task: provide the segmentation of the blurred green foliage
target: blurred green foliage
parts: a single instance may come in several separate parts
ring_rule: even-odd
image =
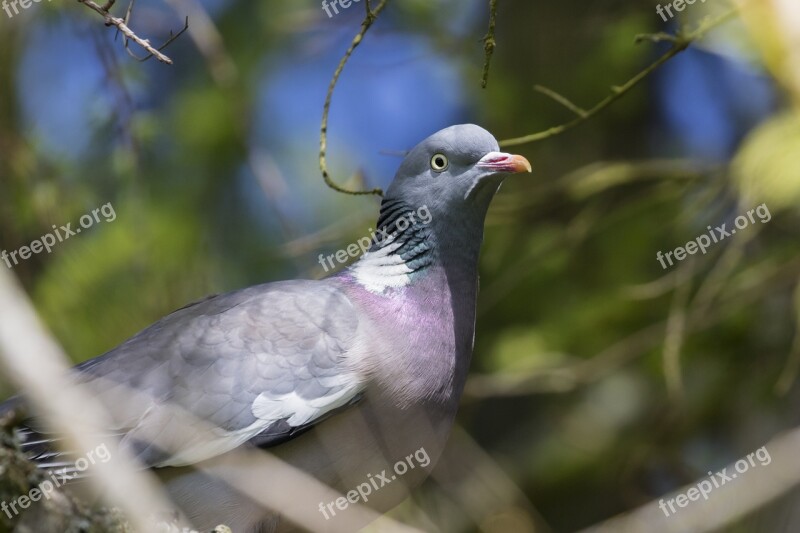
[[[481,265],[481,292],[472,378],[459,421],[515,481],[553,531],[571,531],[640,505],[729,462],[796,424],[800,388],[796,383],[800,306],[798,245],[800,214],[800,119],[788,105],[748,134],[729,162],[694,161],[680,153],[655,152],[648,138],[655,127],[651,88],[643,84],[598,117],[559,137],[519,148],[534,164],[534,175],[505,183],[489,215]],[[110,200],[118,216],[59,246],[53,254],[36,256],[14,268],[50,328],[76,362],[102,353],[168,312],[206,294],[285,277],[322,275],[315,256],[364,236],[375,215],[376,200],[344,197],[326,189],[318,175],[309,175],[299,194],[266,199],[277,214],[283,204],[304,204],[303,194],[325,197],[325,208],[300,226],[318,226],[308,242],[293,224],[265,226],[235,179],[247,163],[257,80],[266,62],[268,74],[288,41],[302,35],[322,14],[315,2],[269,2],[252,4],[234,0],[214,18],[239,77],[229,84],[219,83],[187,37],[168,50],[187,59],[162,89],[141,73],[145,67],[120,55],[110,69],[110,81],[165,96],[145,110],[106,89],[115,113],[97,118],[90,151],[79,159],[48,154],[22,121],[15,72],[28,25],[47,24],[55,6],[15,26],[0,19],[0,249],[12,250]],[[534,84],[547,85],[587,108],[655,57],[649,45],[633,45],[634,34],[662,29],[651,5],[626,2],[503,2],[497,29],[498,46],[487,91],[479,90],[484,26],[445,32],[454,2],[435,3],[419,1],[389,5],[396,27],[429,42],[459,65],[474,117],[501,138],[537,131],[572,118],[570,112],[532,89]],[[666,271],[655,257],[762,203],[767,203],[773,220],[755,225]],[[433,496],[429,486],[415,500],[444,531],[463,510]],[[785,498],[731,531],[769,530],[792,506]],[[680,389],[672,395],[666,385],[664,357],[668,336],[679,354]],[[96,25],[108,47],[111,33],[78,6],[63,6],[69,17]],[[317,153],[296,153],[313,170]],[[467,526],[500,531],[502,521]],[[41,80],[57,91],[60,80]],[[533,521],[513,522],[523,530]],[[414,514],[405,507],[396,516]]]

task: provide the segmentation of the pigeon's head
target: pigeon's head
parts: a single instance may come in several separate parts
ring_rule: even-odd
[[[500,152],[496,139],[486,130],[476,125],[467,124],[452,126],[435,133],[420,143],[407,154],[386,194],[386,200],[399,200],[414,206],[427,205],[436,219],[438,215],[468,212],[484,213],[503,180],[507,175],[531,171],[530,163],[524,157]]]

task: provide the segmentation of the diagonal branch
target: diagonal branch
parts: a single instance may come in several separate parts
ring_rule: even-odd
[[[583,114],[570,121],[543,131],[523,136],[500,141],[500,146],[507,147],[535,142],[559,135],[581,124],[599,113],[619,99],[666,62],[686,49],[694,42],[704,37],[707,32],[729,20],[737,14],[737,9],[732,9],[717,17],[703,21],[694,31],[687,33],[678,32],[675,36],[662,33],[651,35],[639,35],[636,39],[636,43],[648,39],[655,42],[666,41],[673,43],[670,49],[655,61],[622,85],[612,87],[612,93]],[[558,95],[562,99],[566,99]]]
[[[115,0],[109,0],[101,6],[96,3],[92,0],[78,0],[78,2],[85,5],[102,16],[106,26],[115,26],[124,37],[125,41],[125,47],[129,54],[142,62],[153,57],[166,64],[173,64],[172,59],[160,52],[165,48],[183,33],[188,27],[188,17],[187,17],[184,28],[174,35],[171,32],[169,40],[158,48],[154,47],[147,39],[143,39],[134,33],[128,25],[128,20],[130,16],[133,4],[133,1],[127,11],[125,19],[112,16],[109,10],[113,7]],[[128,40],[134,42],[148,52],[148,55],[141,57],[134,55],[128,48]]]
[[[544,86],[539,85],[535,85],[534,90],[554,100],[580,117],[586,118],[587,114],[587,111],[578,106],[562,95]]]

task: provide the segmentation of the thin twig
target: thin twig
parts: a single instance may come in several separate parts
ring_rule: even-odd
[[[491,61],[496,45],[495,35],[497,4],[497,0],[490,0],[490,14],[488,32],[482,40],[484,44],[485,56],[482,79],[482,87],[485,88],[487,87]]]
[[[170,36],[166,42],[155,50],[159,52],[164,49],[188,30],[189,26],[188,19],[186,15],[184,27],[177,33],[170,32]],[[140,56],[132,52],[129,47],[127,37],[124,41],[124,48],[129,55],[139,61],[144,62],[155,56],[152,52],[144,56]]]
[[[239,74],[235,63],[226,48],[225,42],[220,31],[206,9],[199,0],[164,0],[177,12],[185,13],[192,21],[192,26],[188,30],[189,35],[206,61],[209,72],[218,86],[225,89],[233,87],[239,78]]]
[[[319,165],[325,183],[335,191],[350,195],[383,195],[382,189],[360,190],[353,191],[344,188],[335,183],[330,176],[327,165],[327,137],[328,119],[332,97],[339,78],[347,62],[354,51],[359,45],[379,14],[387,4],[388,0],[382,0],[373,11],[370,1],[365,2],[366,10],[366,15],[359,31],[353,39],[349,47],[337,66],[329,85],[323,109],[320,132],[320,142]]]
[[[753,227],[753,231],[740,237],[729,244],[699,287],[691,305],[704,313],[709,310],[731,276],[744,257],[744,252],[748,243],[755,238],[757,230]]]
[[[562,95],[544,86],[539,85],[535,85],[534,90],[549,97],[566,108],[573,112],[580,117],[586,118],[588,112],[575,104]]]
[[[175,35],[171,30],[169,39],[156,50],[159,52],[167,47],[175,40],[188,30],[188,17],[186,15],[184,27]],[[124,37],[124,47],[128,55],[141,62],[147,61],[154,56],[151,52],[144,56],[140,56],[132,52],[129,46],[129,40]],[[124,23],[129,26],[135,2],[135,0],[131,0],[128,6],[124,20]],[[115,0],[109,0],[112,5]]]
[[[637,42],[647,39],[655,41],[662,41],[667,40],[673,43],[670,49],[650,65],[620,86],[612,86],[612,93],[598,103],[583,115],[563,124],[535,133],[519,137],[502,140],[499,144],[504,147],[519,145],[543,140],[563,133],[593,117],[616,101],[665,63],[686,49],[694,42],[704,37],[707,32],[734,17],[737,12],[735,8],[713,19],[707,19],[698,26],[692,33],[679,33],[668,39],[662,34],[655,34],[650,36],[638,35]]]
[[[635,36],[635,43],[639,43],[646,40],[655,43],[667,41],[666,42],[676,43],[678,39],[678,35],[662,32],[657,33],[647,34],[639,34]]]
[[[687,307],[691,290],[691,282],[694,272],[694,258],[690,258],[689,263],[685,269],[679,269],[674,279],[675,285],[675,291],[666,325],[663,353],[663,369],[668,393],[670,398],[674,401],[680,400],[683,396],[684,391],[680,355],[686,336]]]
[[[131,30],[127,24],[127,20],[130,15],[131,7],[129,7],[125,19],[114,17],[109,11],[114,4],[116,0],[109,0],[105,5],[101,6],[91,0],[78,0],[78,2],[85,5],[102,16],[106,26],[115,26],[125,39],[125,47],[131,55],[133,55],[128,49],[127,41],[131,40],[148,52],[148,55],[143,58],[135,57],[141,61],[154,57],[165,64],[173,64],[172,59],[160,52],[183,33],[188,27],[188,16],[186,20],[185,26],[177,35],[170,35],[170,39],[164,44],[157,48],[153,47],[147,39],[143,39],[138,36]]]

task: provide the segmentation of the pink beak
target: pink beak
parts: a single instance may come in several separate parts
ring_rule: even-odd
[[[477,167],[491,170],[495,172],[515,173],[532,172],[532,166],[524,156],[498,152],[490,152],[477,163]]]

